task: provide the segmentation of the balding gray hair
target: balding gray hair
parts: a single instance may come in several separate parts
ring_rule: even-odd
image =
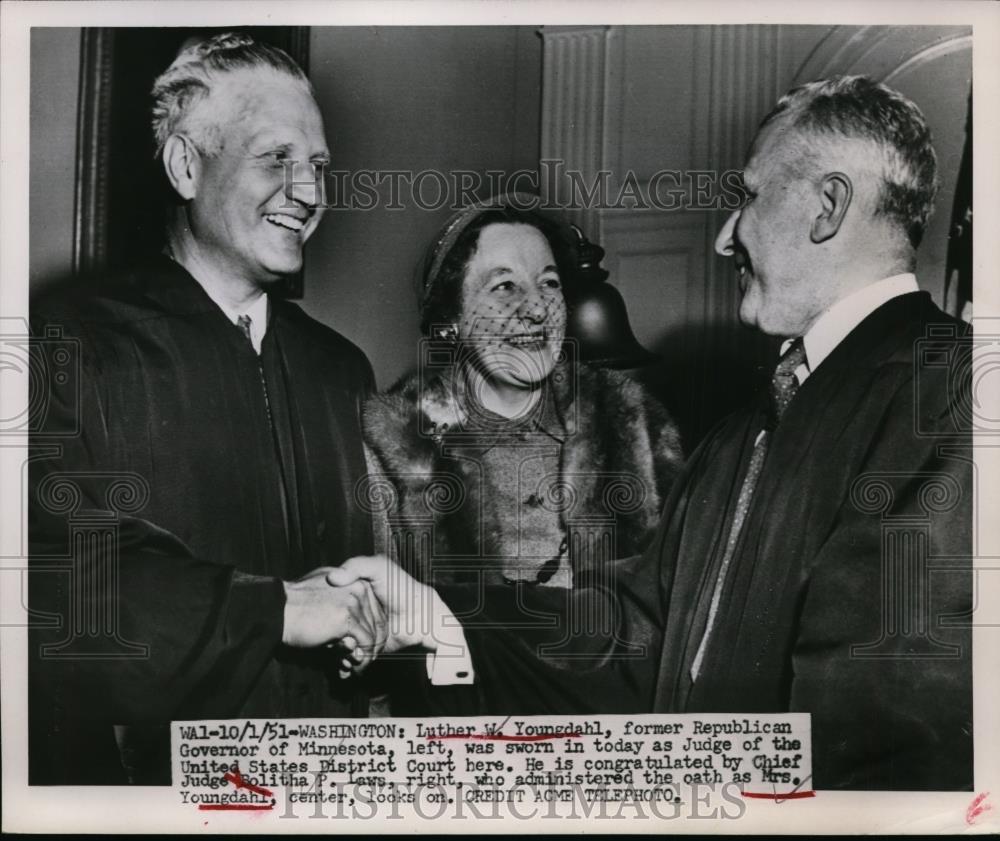
[[[877,150],[876,170],[882,174],[875,212],[898,224],[914,249],[919,245],[932,212],[937,191],[936,159],[930,132],[922,113],[916,105],[898,92],[865,76],[840,76],[803,85],[787,92],[762,122],[762,127],[780,118],[787,119],[795,129],[815,138],[829,139],[844,138],[867,141]]]

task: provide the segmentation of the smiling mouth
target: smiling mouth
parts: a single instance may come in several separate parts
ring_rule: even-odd
[[[280,213],[274,213],[270,214],[266,214],[264,218],[270,223],[278,227],[297,233],[301,232],[304,228],[306,224],[306,220],[292,215]]]
[[[537,348],[542,346],[546,343],[547,335],[543,330],[543,332],[519,334],[510,336],[504,339],[506,344],[518,347]]]

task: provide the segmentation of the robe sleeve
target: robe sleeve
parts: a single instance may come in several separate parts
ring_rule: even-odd
[[[948,428],[957,415],[951,405],[934,417],[914,415],[914,389],[908,384],[891,400],[864,467],[813,563],[794,648],[790,709],[812,713],[814,788],[937,790],[971,787],[972,713],[971,635],[972,575],[970,564],[972,511],[971,441]]]
[[[109,470],[109,425],[128,421],[107,416],[101,373],[95,359],[83,360],[78,389],[51,389],[42,426],[32,435],[29,477],[29,608],[38,620],[30,637],[31,681],[43,704],[74,720],[121,724],[233,715],[281,642],[285,598],[281,580],[242,574],[232,566],[195,557],[179,538],[141,516],[141,500],[148,490],[146,476]],[[111,542],[88,542],[86,534],[106,533],[111,526]]]

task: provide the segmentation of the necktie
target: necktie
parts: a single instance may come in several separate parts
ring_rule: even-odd
[[[252,347],[253,347],[253,342],[251,332],[251,326],[252,320],[250,316],[244,314],[237,317],[237,324]]]
[[[764,463],[769,441],[770,433],[777,425],[799,387],[794,371],[806,361],[805,349],[801,338],[796,338],[781,357],[771,379],[770,388],[770,416],[768,426],[759,434],[739,493],[722,560],[710,603],[706,626],[690,670],[691,681],[697,680],[710,636],[715,622],[727,573]]]

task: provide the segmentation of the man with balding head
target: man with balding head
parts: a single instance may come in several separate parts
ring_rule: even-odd
[[[968,379],[954,376],[969,359],[963,325],[938,310],[912,274],[936,190],[935,157],[926,123],[916,106],[894,91],[861,76],[815,82],[787,93],[762,123],[745,168],[746,201],[722,227],[715,248],[736,262],[741,321],[784,341],[769,385],[755,402],[721,422],[692,455],[665,509],[658,536],[643,558],[621,561],[612,585],[559,593],[489,590],[482,610],[478,593],[441,585],[437,592],[455,616],[477,618],[462,628],[481,698],[489,712],[804,712],[812,714],[813,779],[775,777],[779,789],[960,789],[972,787],[970,577],[972,490]],[[378,559],[354,559],[329,575],[338,584],[365,575],[389,609],[391,622],[436,598],[393,599],[401,573]],[[567,629],[587,615],[614,615],[616,643],[583,633],[567,639]],[[512,627],[524,606],[561,615],[564,621],[528,631]],[[579,659],[559,660],[574,648],[593,657],[594,669],[582,673]],[[401,640],[433,649],[439,645],[433,635]],[[425,687],[429,693],[472,692],[460,687]]]
[[[320,113],[305,75],[285,52],[229,33],[187,47],[154,84],[153,132],[174,200],[168,214],[165,249],[100,292],[36,303],[32,315],[40,335],[54,326],[79,346],[81,378],[78,402],[60,403],[57,390],[38,443],[60,442],[55,453],[40,448],[31,472],[32,607],[66,619],[59,628],[39,628],[31,639],[31,782],[36,783],[169,782],[168,722],[179,718],[346,716],[366,713],[367,703],[351,684],[337,680],[328,645],[374,643],[380,617],[367,585],[332,589],[317,571],[371,548],[371,522],[353,503],[353,488],[366,471],[359,421],[359,407],[373,385],[370,365],[359,348],[272,292],[302,268],[303,246],[321,220],[324,198],[322,169],[329,157]],[[94,510],[117,529],[114,544],[90,555],[72,543],[73,516]],[[72,512],[52,503],[55,478],[75,486],[80,501]],[[71,554],[77,566],[73,577],[44,571],[44,558]],[[72,637],[74,609],[100,620],[85,641]],[[117,480],[132,489],[128,506],[107,489]],[[86,587],[110,569],[111,592]]]

